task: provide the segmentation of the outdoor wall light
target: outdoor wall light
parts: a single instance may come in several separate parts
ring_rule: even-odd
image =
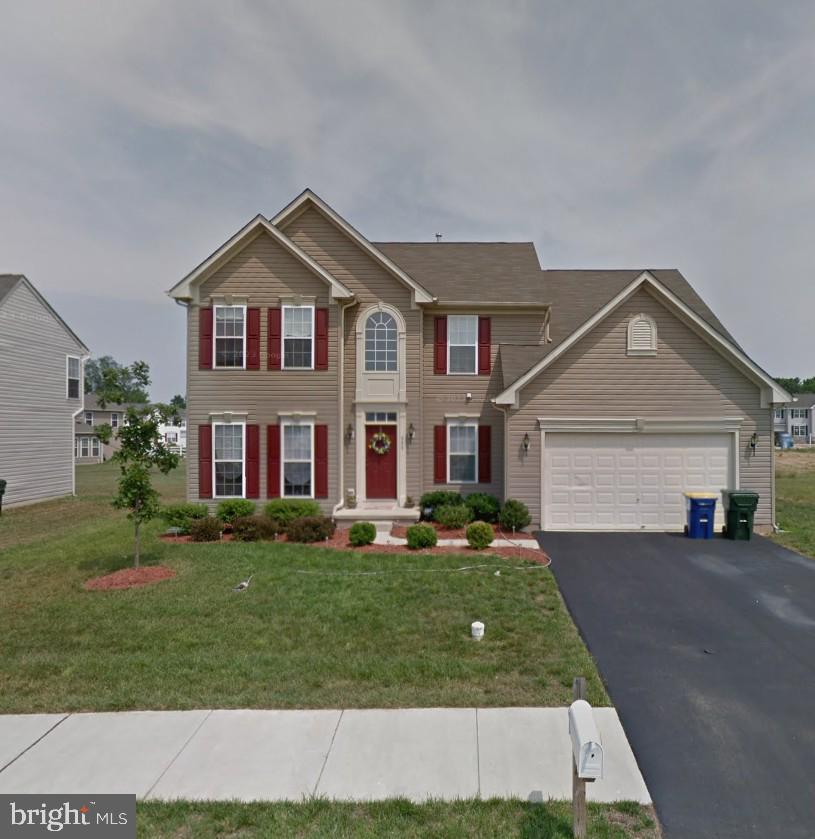
[[[528,433],[525,433],[522,443],[524,451],[524,454],[528,452],[530,445],[530,438]]]
[[[754,431],[750,439],[750,446],[753,452],[755,452],[757,445],[758,437],[757,439],[757,435]]]
[[[413,442],[416,433],[413,423],[410,423],[407,430],[407,437],[409,442]]]
[[[353,425],[349,423],[346,429],[346,439],[350,442],[354,441],[355,437],[355,433]]]

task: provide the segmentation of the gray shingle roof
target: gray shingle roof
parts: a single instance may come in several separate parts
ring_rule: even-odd
[[[541,270],[533,242],[510,243],[500,242],[443,242],[439,243],[375,242],[376,247],[442,302],[530,302],[547,303],[541,281]]]
[[[801,393],[797,394],[794,394],[796,400],[795,403],[788,403],[793,407],[804,408],[808,408],[815,405],[815,393]]]

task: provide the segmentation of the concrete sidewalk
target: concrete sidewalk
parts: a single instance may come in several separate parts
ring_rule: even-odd
[[[517,797],[531,800],[566,799],[571,797],[571,761],[566,708],[455,709],[451,708],[377,710],[216,710],[0,716],[0,793],[136,793],[139,798],[210,800],[297,800],[313,795],[345,800],[373,800],[403,796],[419,802],[427,798]],[[596,801],[633,800],[650,804],[650,797],[614,708],[595,709],[606,758],[605,778],[588,786],[588,798]]]

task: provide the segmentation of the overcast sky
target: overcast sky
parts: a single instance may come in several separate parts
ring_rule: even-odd
[[[775,375],[815,375],[813,247],[815,243],[815,10],[813,2],[473,2],[178,2],[35,2],[1,0],[3,44],[0,54],[0,270],[26,273],[97,355],[109,354],[126,363],[141,357],[152,365],[155,399],[184,390],[183,312],[163,293],[259,211],[270,216],[309,185],[370,239],[431,239],[438,230],[450,239],[534,240],[543,267],[678,267],[756,360]]]

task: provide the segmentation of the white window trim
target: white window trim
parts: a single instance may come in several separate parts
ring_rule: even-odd
[[[82,399],[82,380],[83,376],[82,361],[80,356],[72,355],[66,355],[66,398],[71,399]],[[78,363],[78,375],[77,379],[78,383],[78,393],[77,397],[71,397],[69,394],[69,380],[73,377],[70,377],[70,359],[75,359]]]
[[[281,424],[280,437],[280,498],[307,499],[315,499],[315,438],[314,429],[315,425],[313,421],[284,420]],[[286,453],[285,452],[285,426],[306,426],[310,427],[311,440],[310,444],[311,458],[311,464],[310,481],[311,493],[308,495],[286,495],[285,476]],[[302,461],[291,461],[294,462],[304,462]]]
[[[92,427],[94,424],[94,411],[84,411],[84,420],[85,424]],[[87,420],[90,416],[90,421]]]
[[[117,428],[121,426],[120,417],[120,412],[111,412],[111,420],[110,424],[112,428]],[[116,418],[116,422],[114,425],[114,416]]]
[[[398,322],[391,312],[383,309],[379,309],[366,315],[363,327],[364,341],[365,341],[364,350],[363,368],[365,373],[387,373],[394,374],[399,372],[399,335],[400,331]],[[368,324],[372,317],[383,314],[391,318],[394,326],[395,336],[396,367],[392,369],[378,370],[368,368],[368,350],[367,346],[368,334]],[[374,328],[374,342],[376,341],[377,328]],[[376,352],[376,344],[374,343],[374,352]]]
[[[627,332],[627,355],[637,357],[652,357],[657,355],[657,325],[653,318],[643,312],[631,317],[628,323]],[[651,346],[647,348],[633,347],[633,333],[635,324],[643,320],[649,324],[651,331]]]
[[[479,471],[479,425],[477,421],[450,421],[446,423],[447,428],[446,435],[446,460],[447,472],[446,476],[448,484],[462,484],[469,485],[478,483]],[[470,481],[464,480],[451,480],[450,460],[451,456],[451,438],[450,429],[453,427],[471,427],[475,429],[475,461],[474,480]]]
[[[454,315],[448,315],[447,326],[448,331],[447,346],[447,359],[446,363],[447,375],[460,376],[478,376],[478,348],[479,344],[478,337],[478,326],[479,315],[461,314]],[[450,352],[451,346],[464,347],[472,346],[469,344],[458,344],[452,345],[450,339],[450,319],[454,317],[474,319],[476,321],[475,340],[473,345],[474,349],[474,368],[472,372],[468,371],[459,371],[451,372],[450,367]]]
[[[240,498],[246,498],[246,422],[212,422],[212,447],[211,451],[212,467],[212,486],[213,498],[221,499]],[[241,426],[242,430],[242,491],[241,495],[217,495],[217,489],[215,448],[216,440],[216,426]],[[235,461],[221,461],[220,462],[233,462]]]
[[[212,331],[213,335],[212,354],[212,369],[227,370],[235,370],[246,369],[247,349],[247,306],[237,304],[229,305],[225,304],[217,304],[213,306],[213,322]],[[243,343],[242,362],[242,366],[226,366],[217,364],[217,341],[219,337],[223,338],[227,336],[217,336],[217,309],[241,309],[243,312],[243,332],[242,339]]]
[[[315,306],[311,304],[296,305],[292,304],[283,304],[281,314],[281,370],[313,370],[315,366],[315,349],[316,339]],[[310,366],[306,367],[288,367],[285,362],[286,350],[286,311],[295,309],[309,309],[311,313],[311,361]]]

